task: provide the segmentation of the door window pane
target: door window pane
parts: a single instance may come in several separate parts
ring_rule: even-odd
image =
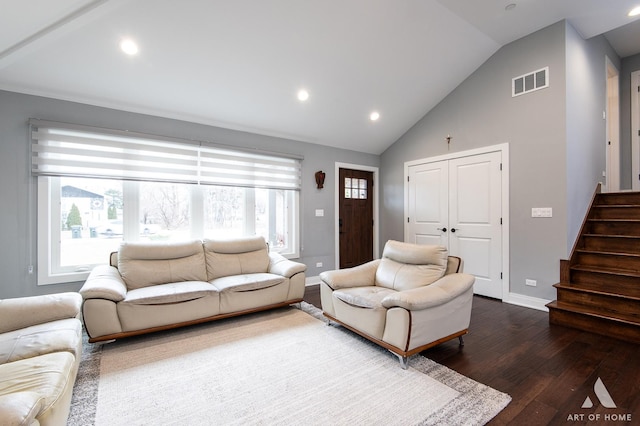
[[[367,179],[349,178],[345,178],[344,198],[349,199],[367,199],[368,194],[367,189]]]

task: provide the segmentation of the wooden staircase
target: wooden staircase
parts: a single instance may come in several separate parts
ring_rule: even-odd
[[[554,285],[557,290],[557,300],[548,304],[550,323],[571,327],[604,335],[631,342],[640,343],[640,192],[599,193],[599,188],[595,194],[570,258],[560,262],[560,283]]]

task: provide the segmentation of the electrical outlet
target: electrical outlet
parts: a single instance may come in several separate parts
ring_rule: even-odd
[[[317,262],[316,265],[316,267],[321,268],[319,267],[323,267],[323,263],[321,262]]]
[[[529,279],[525,279],[525,285],[529,286],[533,286],[533,287],[537,286],[537,281],[535,280]]]

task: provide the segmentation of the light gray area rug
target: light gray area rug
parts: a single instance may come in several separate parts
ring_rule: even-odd
[[[316,319],[319,310],[303,302],[303,310],[286,308],[165,332],[123,340],[89,349],[85,354],[74,393],[69,425],[133,425],[156,424],[225,425],[265,424],[346,425],[485,424],[510,402],[509,396],[465,377],[421,356],[411,357],[409,370],[402,370],[394,355],[338,326],[327,327],[325,322]]]

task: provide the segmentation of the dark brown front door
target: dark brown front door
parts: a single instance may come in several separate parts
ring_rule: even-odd
[[[373,259],[373,172],[347,169],[340,168],[339,173],[340,184],[339,195],[339,206],[340,268],[346,268],[360,265]]]

